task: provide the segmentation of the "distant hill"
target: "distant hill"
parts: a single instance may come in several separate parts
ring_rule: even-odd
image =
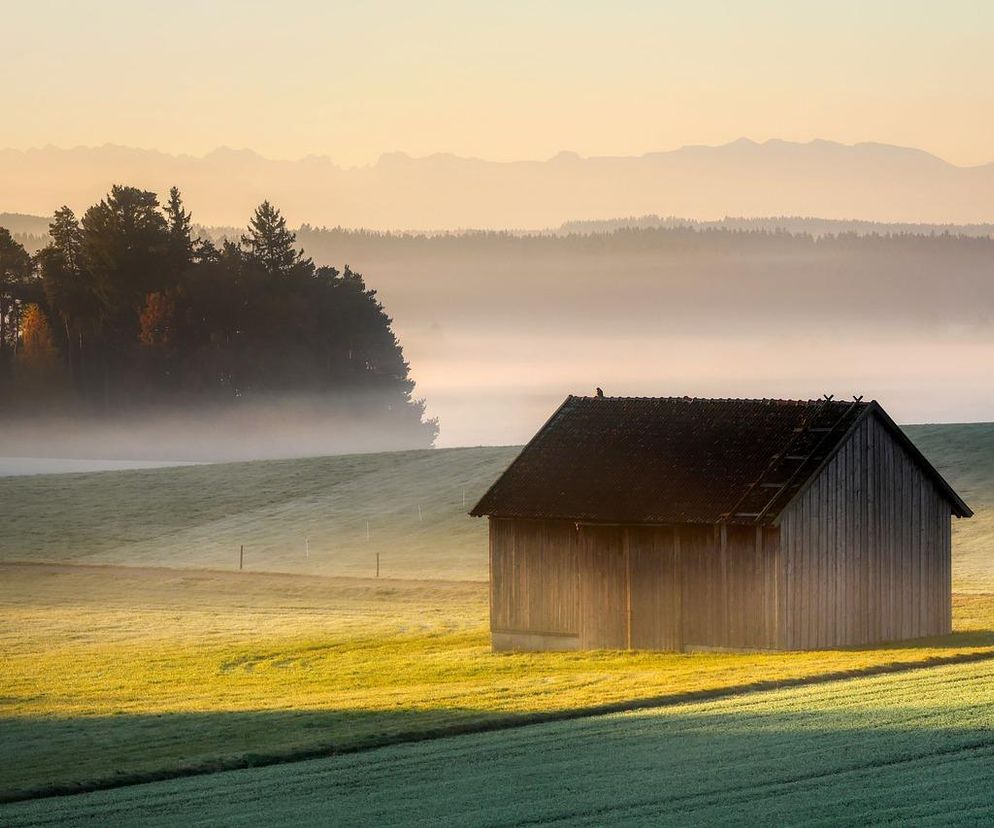
[[[413,451],[127,471],[0,478],[0,502],[4,503],[5,531],[0,534],[0,561],[20,560],[223,569],[237,568],[238,547],[244,543],[246,568],[253,570],[367,577],[375,572],[377,553],[385,577],[487,580],[487,521],[467,517],[468,510],[517,454],[517,446]],[[994,589],[994,564],[990,552],[994,531],[994,424],[905,426],[908,434],[977,513],[973,519],[954,522],[954,589],[959,592],[982,592]]]
[[[0,209],[47,215],[65,202],[79,210],[97,200],[114,183],[127,182],[163,193],[174,183],[182,188],[197,222],[241,226],[254,206],[267,197],[281,206],[292,223],[434,230],[472,227],[537,229],[558,226],[577,217],[592,220],[652,214],[711,220],[727,215],[750,216],[787,215],[913,223],[982,223],[994,221],[994,164],[961,168],[920,150],[870,143],[848,145],[818,140],[803,144],[774,140],[760,143],[742,139],[719,147],[693,146],[634,157],[583,157],[565,152],[545,161],[494,162],[439,154],[416,159],[401,153],[385,154],[373,165],[345,169],[324,156],[291,161],[269,160],[249,150],[218,149],[200,158],[115,146],[63,149],[0,150],[0,180],[5,181]]]

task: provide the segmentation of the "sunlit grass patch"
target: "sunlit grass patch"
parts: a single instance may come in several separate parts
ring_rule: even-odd
[[[0,787],[8,792],[74,783],[104,783],[118,775],[132,777],[263,761],[315,751],[340,751],[405,739],[608,705],[734,689],[902,663],[919,663],[994,649],[994,599],[984,595],[956,598],[957,633],[946,639],[871,649],[787,654],[689,654],[626,652],[492,654],[488,643],[486,584],[360,580],[236,573],[195,573],[149,569],[7,565],[0,568],[0,645],[2,649],[0,712],[4,733]]]

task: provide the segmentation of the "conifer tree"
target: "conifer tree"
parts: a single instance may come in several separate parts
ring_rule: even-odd
[[[164,208],[168,224],[170,255],[178,268],[184,268],[192,262],[194,247],[192,236],[191,213],[185,210],[179,189],[173,185],[170,190],[168,201]]]
[[[272,276],[287,276],[300,264],[311,264],[309,259],[304,259],[302,252],[296,248],[296,235],[287,228],[286,220],[276,208],[267,200],[257,208],[250,222],[247,235],[242,236],[242,245],[246,248],[250,260],[260,265],[266,273]]]

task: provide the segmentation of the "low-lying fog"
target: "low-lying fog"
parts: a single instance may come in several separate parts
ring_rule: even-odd
[[[809,398],[828,392],[843,398],[855,393],[880,400],[899,422],[994,421],[994,239],[916,236],[815,238],[756,233],[652,231],[568,238],[519,238],[497,235],[406,238],[306,229],[298,241],[318,263],[351,264],[380,295],[410,362],[416,390],[440,422],[439,446],[523,443],[568,393],[589,394],[599,385],[610,395],[687,395]],[[226,417],[194,411],[137,421],[56,427],[41,434],[7,430],[0,434],[0,454],[167,460],[209,460],[304,455],[401,448],[409,443],[373,424],[301,409],[273,399],[262,413],[241,411]]]

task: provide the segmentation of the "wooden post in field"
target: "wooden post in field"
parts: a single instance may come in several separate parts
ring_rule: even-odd
[[[422,507],[420,503],[418,505],[418,509],[419,521],[423,522],[423,518]]]
[[[244,545],[240,545],[239,567],[240,572],[243,568]]]
[[[376,577],[379,578],[380,566],[380,554],[378,551],[376,554]]]
[[[462,506],[465,510],[466,504],[466,491],[465,487],[463,487],[462,492]]]
[[[366,535],[366,541],[368,542],[370,539],[370,532],[369,521],[367,520],[365,521]]]
[[[305,536],[305,558],[309,558],[309,538]]]

